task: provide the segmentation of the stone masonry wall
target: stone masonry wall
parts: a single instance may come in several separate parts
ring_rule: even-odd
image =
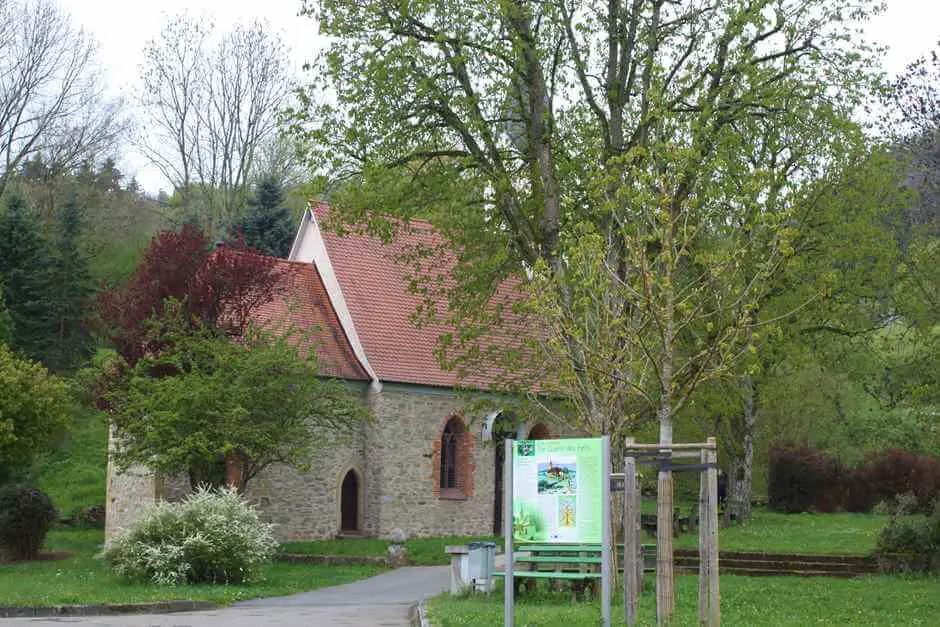
[[[263,512],[266,520],[275,524],[275,535],[281,541],[334,538],[340,531],[340,492],[343,478],[349,470],[354,469],[361,477],[363,473],[363,445],[361,436],[354,441],[340,445],[324,447],[317,452],[308,471],[301,471],[283,464],[273,465],[253,479],[248,485],[246,497],[259,505]],[[375,526],[368,506],[360,509],[361,530],[367,535],[371,534]]]
[[[415,387],[385,386],[382,392],[373,398],[373,407],[378,420],[369,433],[369,456],[372,463],[370,478],[378,483],[379,493],[371,495],[372,502],[378,502],[379,514],[377,534],[384,537],[397,528],[414,537],[449,535],[486,535],[491,532],[494,512],[494,467],[493,448],[480,443],[480,425],[471,424],[458,448],[459,452],[472,456],[458,464],[459,470],[473,473],[473,477],[457,482],[464,486],[461,495],[441,494],[439,488],[439,456],[441,434],[448,420],[459,413],[463,402],[450,391]]]

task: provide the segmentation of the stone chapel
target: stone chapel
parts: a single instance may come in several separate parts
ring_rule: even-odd
[[[317,353],[323,375],[343,379],[366,400],[375,418],[347,444],[319,451],[306,473],[287,466],[273,466],[250,482],[245,497],[258,504],[282,541],[357,536],[385,537],[398,528],[410,536],[490,535],[502,528],[502,450],[491,441],[495,422],[519,438],[538,439],[552,437],[554,429],[549,424],[520,424],[497,412],[471,420],[462,409],[467,400],[456,392],[456,374],[441,369],[433,352],[443,327],[431,325],[418,328],[410,320],[420,298],[409,292],[407,274],[395,253],[416,237],[434,245],[436,238],[429,225],[412,222],[412,228],[389,244],[365,235],[339,235],[321,226],[329,207],[321,204],[306,210],[288,259],[280,261],[287,281],[284,297],[263,307],[256,315],[259,320],[286,320],[295,325],[316,328]],[[175,500],[188,491],[188,481],[159,477],[140,467],[119,474],[108,464],[106,538],[110,540],[159,499]]]

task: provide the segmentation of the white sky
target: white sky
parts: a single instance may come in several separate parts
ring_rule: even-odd
[[[116,95],[128,94],[136,81],[145,43],[158,34],[166,16],[185,11],[192,15],[203,16],[214,21],[218,30],[225,31],[234,23],[257,18],[266,19],[279,31],[291,50],[298,75],[302,63],[311,59],[319,46],[316,24],[310,18],[298,17],[302,0],[57,0],[77,22],[93,34],[99,43],[99,59],[106,72],[109,89]],[[930,50],[940,39],[940,0],[886,0],[888,10],[870,23],[866,30],[872,39],[889,47],[883,61],[885,70],[891,74],[901,71],[908,63]],[[141,185],[150,192],[168,186],[159,174],[140,157],[132,154],[129,147],[123,151],[122,167],[128,176],[136,175]]]

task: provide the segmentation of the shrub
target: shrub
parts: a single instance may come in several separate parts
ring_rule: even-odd
[[[16,560],[25,560],[34,559],[38,554],[48,531],[57,519],[58,513],[50,498],[40,491],[23,485],[11,484],[0,488],[0,555]]]
[[[935,458],[923,456],[901,449],[891,449],[868,456],[862,471],[873,502],[884,501],[896,501],[899,495],[910,494],[914,497],[916,511],[925,513],[930,511],[932,504],[940,495],[940,464]]]
[[[28,468],[38,454],[53,449],[67,430],[70,422],[69,397],[65,384],[58,378],[52,375],[40,364],[18,356],[4,345],[0,343],[0,480],[17,474],[20,469]]]
[[[768,504],[771,510],[793,513],[815,510],[822,511],[835,511],[841,503],[842,482],[841,477],[843,473],[837,461],[806,445],[778,444],[770,450],[769,467]]]
[[[234,489],[211,490],[202,487],[178,504],[161,503],[153,507],[105,552],[105,558],[118,574],[128,578],[168,585],[187,582],[240,583],[254,578],[260,565],[272,557],[277,546],[272,534],[273,525],[262,522],[256,508],[242,500]]]
[[[895,516],[879,535],[875,555],[881,570],[887,572],[940,573],[940,503],[939,501],[933,515],[924,520],[901,519]]]

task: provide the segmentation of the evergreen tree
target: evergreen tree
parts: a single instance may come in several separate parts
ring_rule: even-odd
[[[249,210],[232,228],[233,236],[243,238],[246,245],[266,255],[283,258],[289,254],[295,231],[295,226],[289,210],[283,203],[284,199],[283,189],[275,177],[268,176],[261,179],[256,186],[255,195],[249,202]]]
[[[57,290],[46,245],[37,218],[27,207],[24,199],[17,194],[10,194],[7,201],[6,212],[0,216],[0,282],[3,286],[3,296],[11,318],[13,328],[12,347],[34,359],[45,360],[55,337],[55,321],[53,296]]]
[[[80,249],[78,240],[84,225],[84,210],[77,196],[73,193],[60,211],[58,245],[52,269],[56,289],[53,299],[53,312],[56,325],[54,341],[46,361],[51,369],[61,369],[69,367],[86,355],[90,346],[90,337],[83,325],[91,302],[92,291],[87,260]]]
[[[0,285],[0,345],[7,344],[12,340],[13,332],[12,319],[6,307],[4,302],[2,285]]]

